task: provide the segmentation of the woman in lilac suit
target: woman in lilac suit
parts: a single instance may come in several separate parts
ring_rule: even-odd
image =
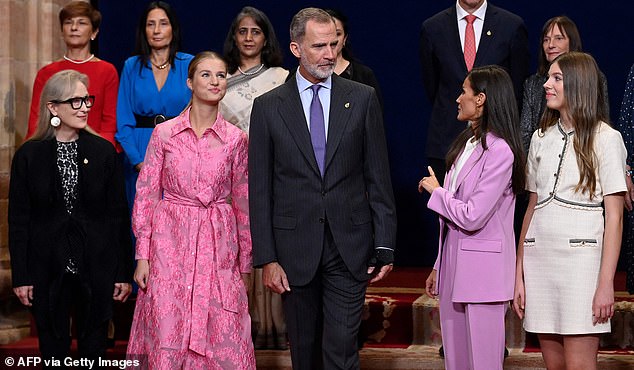
[[[502,68],[494,66],[475,68],[467,75],[458,98],[458,120],[468,122],[468,126],[453,143],[445,160],[449,169],[442,188],[439,184],[433,171],[429,166],[430,175],[419,182],[419,192],[425,190],[431,194],[428,207],[439,214],[441,231],[438,257],[433,270],[426,282],[426,293],[431,297],[439,297],[440,314],[446,369],[501,370],[503,366],[503,353],[505,336],[504,319],[507,302],[513,298],[515,266],[515,240],[513,228],[513,214],[516,194],[523,190],[525,178],[525,158],[518,129],[519,117],[510,77]]]

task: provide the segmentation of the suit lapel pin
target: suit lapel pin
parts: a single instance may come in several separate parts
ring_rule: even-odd
[[[83,161],[84,164],[88,164],[88,160],[86,157]]]
[[[489,30],[486,32],[487,36],[491,36],[492,34],[493,33]]]
[[[347,101],[344,105],[344,106],[346,109],[350,107],[350,103],[348,102]]]

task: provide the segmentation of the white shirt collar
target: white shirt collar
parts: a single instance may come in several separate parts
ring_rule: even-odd
[[[487,1],[485,0],[482,4],[476,11],[471,14],[475,15],[478,19],[484,21],[487,7]],[[459,21],[465,18],[469,13],[467,12],[460,6],[459,1],[456,2],[456,8],[458,22]]]
[[[314,84],[303,77],[300,72],[298,66],[298,68],[295,74],[296,78],[296,80],[299,92],[301,92],[309,88]],[[332,83],[332,75],[330,75],[326,80],[318,83],[318,85],[320,85],[328,89],[331,89]]]

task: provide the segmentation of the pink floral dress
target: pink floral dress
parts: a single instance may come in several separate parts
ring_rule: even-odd
[[[247,135],[229,123],[219,114],[214,124],[199,139],[191,128],[188,109],[178,117],[157,126],[154,130],[147,150],[143,168],[139,175],[133,213],[133,229],[137,238],[136,259],[149,259],[150,271],[146,292],[139,289],[128,349],[128,358],[137,358],[147,361],[149,369],[255,369],[255,364],[246,291],[239,274],[251,272],[252,259],[248,209],[247,158]]]

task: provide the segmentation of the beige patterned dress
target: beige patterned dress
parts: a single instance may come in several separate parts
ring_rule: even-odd
[[[591,200],[588,193],[574,192],[580,176],[573,144],[574,132],[565,132],[560,124],[553,125],[541,135],[539,129],[532,137],[527,165],[527,191],[536,192],[538,200],[524,243],[524,274],[526,294],[526,314],[524,322],[525,331],[539,333],[574,334],[610,332],[610,323],[592,325],[592,301],[596,289],[603,245],[604,219],[602,202],[605,195],[626,191],[625,172],[626,151],[620,133],[604,123],[599,124],[595,138],[594,148],[598,162],[596,192]]]

